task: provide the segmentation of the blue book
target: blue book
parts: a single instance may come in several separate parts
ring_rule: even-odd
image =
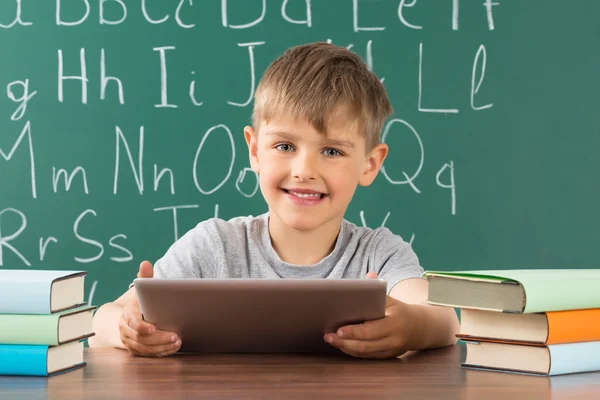
[[[6,345],[0,344],[0,375],[43,376],[49,376],[79,368],[84,366],[83,355],[83,342],[79,341],[57,346],[33,345]]]
[[[0,314],[50,314],[84,304],[84,278],[87,272],[82,271],[23,270],[0,269]]]
[[[467,355],[463,367],[470,368],[550,376],[584,372],[600,371],[600,341],[547,345],[527,345],[497,342],[473,341],[462,339],[467,345]]]

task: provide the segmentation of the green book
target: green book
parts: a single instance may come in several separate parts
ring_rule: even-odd
[[[94,335],[92,325],[93,311],[97,308],[94,306],[83,306],[51,314],[0,314],[0,344],[16,344],[43,345],[54,346],[86,338]]]
[[[540,269],[536,270],[490,270],[446,272],[440,271],[426,271],[423,275],[429,282],[428,303],[436,305],[514,313],[531,313],[583,309],[600,308],[600,269]]]

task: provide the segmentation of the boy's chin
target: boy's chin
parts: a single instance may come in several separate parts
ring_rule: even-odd
[[[319,228],[328,223],[331,223],[331,220],[323,216],[318,215],[318,213],[283,213],[278,214],[281,221],[288,228],[299,231],[311,231]]]

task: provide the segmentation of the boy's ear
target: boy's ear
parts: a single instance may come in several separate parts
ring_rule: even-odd
[[[374,180],[386,157],[388,153],[388,147],[386,143],[381,143],[374,147],[372,151],[369,154],[367,159],[365,163],[365,168],[359,180],[359,186],[369,186]]]
[[[258,141],[257,134],[251,126],[246,126],[244,129],[244,134],[246,142],[248,146],[250,163],[252,170],[258,174],[259,172],[258,147]]]

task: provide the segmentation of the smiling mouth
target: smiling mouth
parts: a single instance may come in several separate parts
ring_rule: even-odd
[[[301,193],[292,191],[285,189],[281,188],[285,193],[293,195],[299,198],[306,199],[322,199],[328,195],[321,193]]]

